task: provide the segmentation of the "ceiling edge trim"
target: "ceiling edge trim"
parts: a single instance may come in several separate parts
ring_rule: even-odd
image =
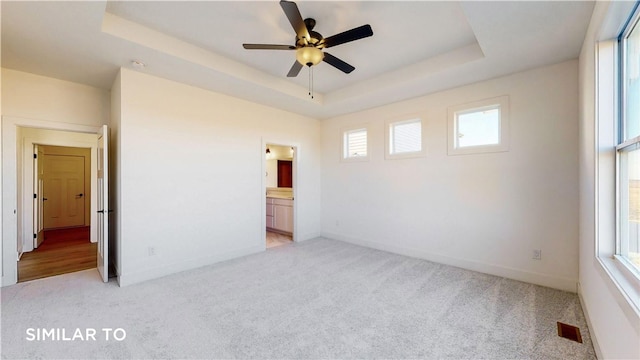
[[[330,105],[353,99],[359,97],[364,97],[380,91],[388,91],[391,89],[397,88],[410,82],[421,81],[433,75],[461,65],[486,58],[479,44],[476,43],[453,50],[405,67],[401,69],[390,72],[329,93],[324,96],[325,105]]]
[[[102,32],[140,45],[230,76],[249,83],[270,89],[295,98],[319,105],[323,104],[324,94],[315,93],[313,99],[308,96],[308,91],[302,87],[291,83],[283,79],[267,74],[244,64],[234,61],[215,53],[136,23],[107,12],[105,12],[102,25]]]

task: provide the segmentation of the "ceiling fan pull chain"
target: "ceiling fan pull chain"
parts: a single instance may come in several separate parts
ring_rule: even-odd
[[[308,95],[311,96],[311,67],[308,67]]]
[[[313,75],[313,67],[310,67],[311,81],[311,92],[310,90],[311,95],[311,99],[315,98],[314,97],[313,90],[313,84],[314,80]]]

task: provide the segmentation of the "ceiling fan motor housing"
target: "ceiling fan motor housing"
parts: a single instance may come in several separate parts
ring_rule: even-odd
[[[310,37],[310,39],[308,40],[304,38],[296,38],[296,47],[298,48],[307,46],[311,45],[315,47],[320,49],[324,47],[324,41],[323,43],[324,38],[321,34],[312,30],[316,23],[314,19],[310,18],[304,19],[304,21]]]

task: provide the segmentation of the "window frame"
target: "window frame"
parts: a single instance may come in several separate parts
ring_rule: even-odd
[[[509,97],[505,95],[449,107],[448,110],[448,127],[447,131],[448,155],[459,155],[489,153],[502,152],[509,151],[509,134],[510,122]],[[458,121],[458,114],[463,113],[465,114],[482,111],[496,107],[497,106],[499,110],[499,140],[498,144],[490,144],[462,147],[457,147]]]
[[[622,216],[626,214],[622,209],[622,197],[621,178],[624,171],[627,171],[621,166],[623,154],[640,148],[640,135],[626,139],[627,129],[627,114],[626,109],[627,103],[626,70],[626,56],[627,52],[626,40],[633,30],[640,30],[640,8],[636,5],[624,26],[617,39],[617,64],[618,70],[616,78],[618,85],[618,92],[619,96],[617,114],[615,118],[616,134],[615,159],[615,194],[616,198],[615,211],[615,241],[614,258],[618,263],[622,269],[623,275],[633,282],[640,282],[640,267],[633,264],[627,257],[623,255],[623,244],[622,233],[627,231],[623,227],[625,223]]]
[[[345,127],[341,129],[341,139],[340,158],[342,162],[360,162],[369,161],[371,148],[370,133],[369,124],[362,124],[353,126]],[[347,138],[348,134],[363,130],[366,132],[366,156],[347,156],[347,152],[348,146]]]
[[[617,170],[616,147],[618,143],[618,112],[620,107],[619,58],[620,54],[618,38],[639,3],[627,2],[612,2],[596,33],[588,41],[593,41],[593,48],[591,54],[594,63],[590,65],[587,61],[587,66],[593,66],[593,113],[583,113],[588,122],[592,116],[594,129],[585,129],[587,135],[592,130],[593,141],[593,205],[594,209],[592,229],[594,238],[594,259],[597,272],[604,279],[604,283],[619,306],[627,320],[636,325],[640,316],[640,283],[624,264],[620,257],[616,257],[617,215]],[[578,283],[578,291],[580,294],[580,283]],[[591,237],[587,231],[586,236]]]
[[[427,153],[427,148],[425,144],[426,133],[425,128],[426,128],[424,118],[417,114],[409,114],[404,116],[386,120],[385,123],[385,159],[387,160],[412,158],[425,157]],[[420,124],[420,141],[421,149],[418,151],[395,153],[391,152],[392,148],[391,144],[392,128],[394,125],[398,125],[416,122],[417,120]]]

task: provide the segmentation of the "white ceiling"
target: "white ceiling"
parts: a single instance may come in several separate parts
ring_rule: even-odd
[[[241,43],[293,44],[295,34],[276,0],[250,2],[226,1],[169,2],[165,1],[73,2],[2,2],[2,67],[39,74],[109,89],[120,67],[131,67],[131,60],[138,59],[147,64],[143,72],[318,118],[325,118],[369,108],[511,73],[578,57],[594,4],[590,2],[498,2],[354,1],[344,2],[322,1],[297,1],[302,17],[313,17],[317,22],[315,29],[326,37],[365,24],[372,25],[374,36],[331,48],[326,50],[357,68],[348,76],[323,62],[314,68],[315,99],[307,96],[308,76],[306,68],[296,78],[287,78],[286,74],[295,60],[294,51],[244,50]]]

